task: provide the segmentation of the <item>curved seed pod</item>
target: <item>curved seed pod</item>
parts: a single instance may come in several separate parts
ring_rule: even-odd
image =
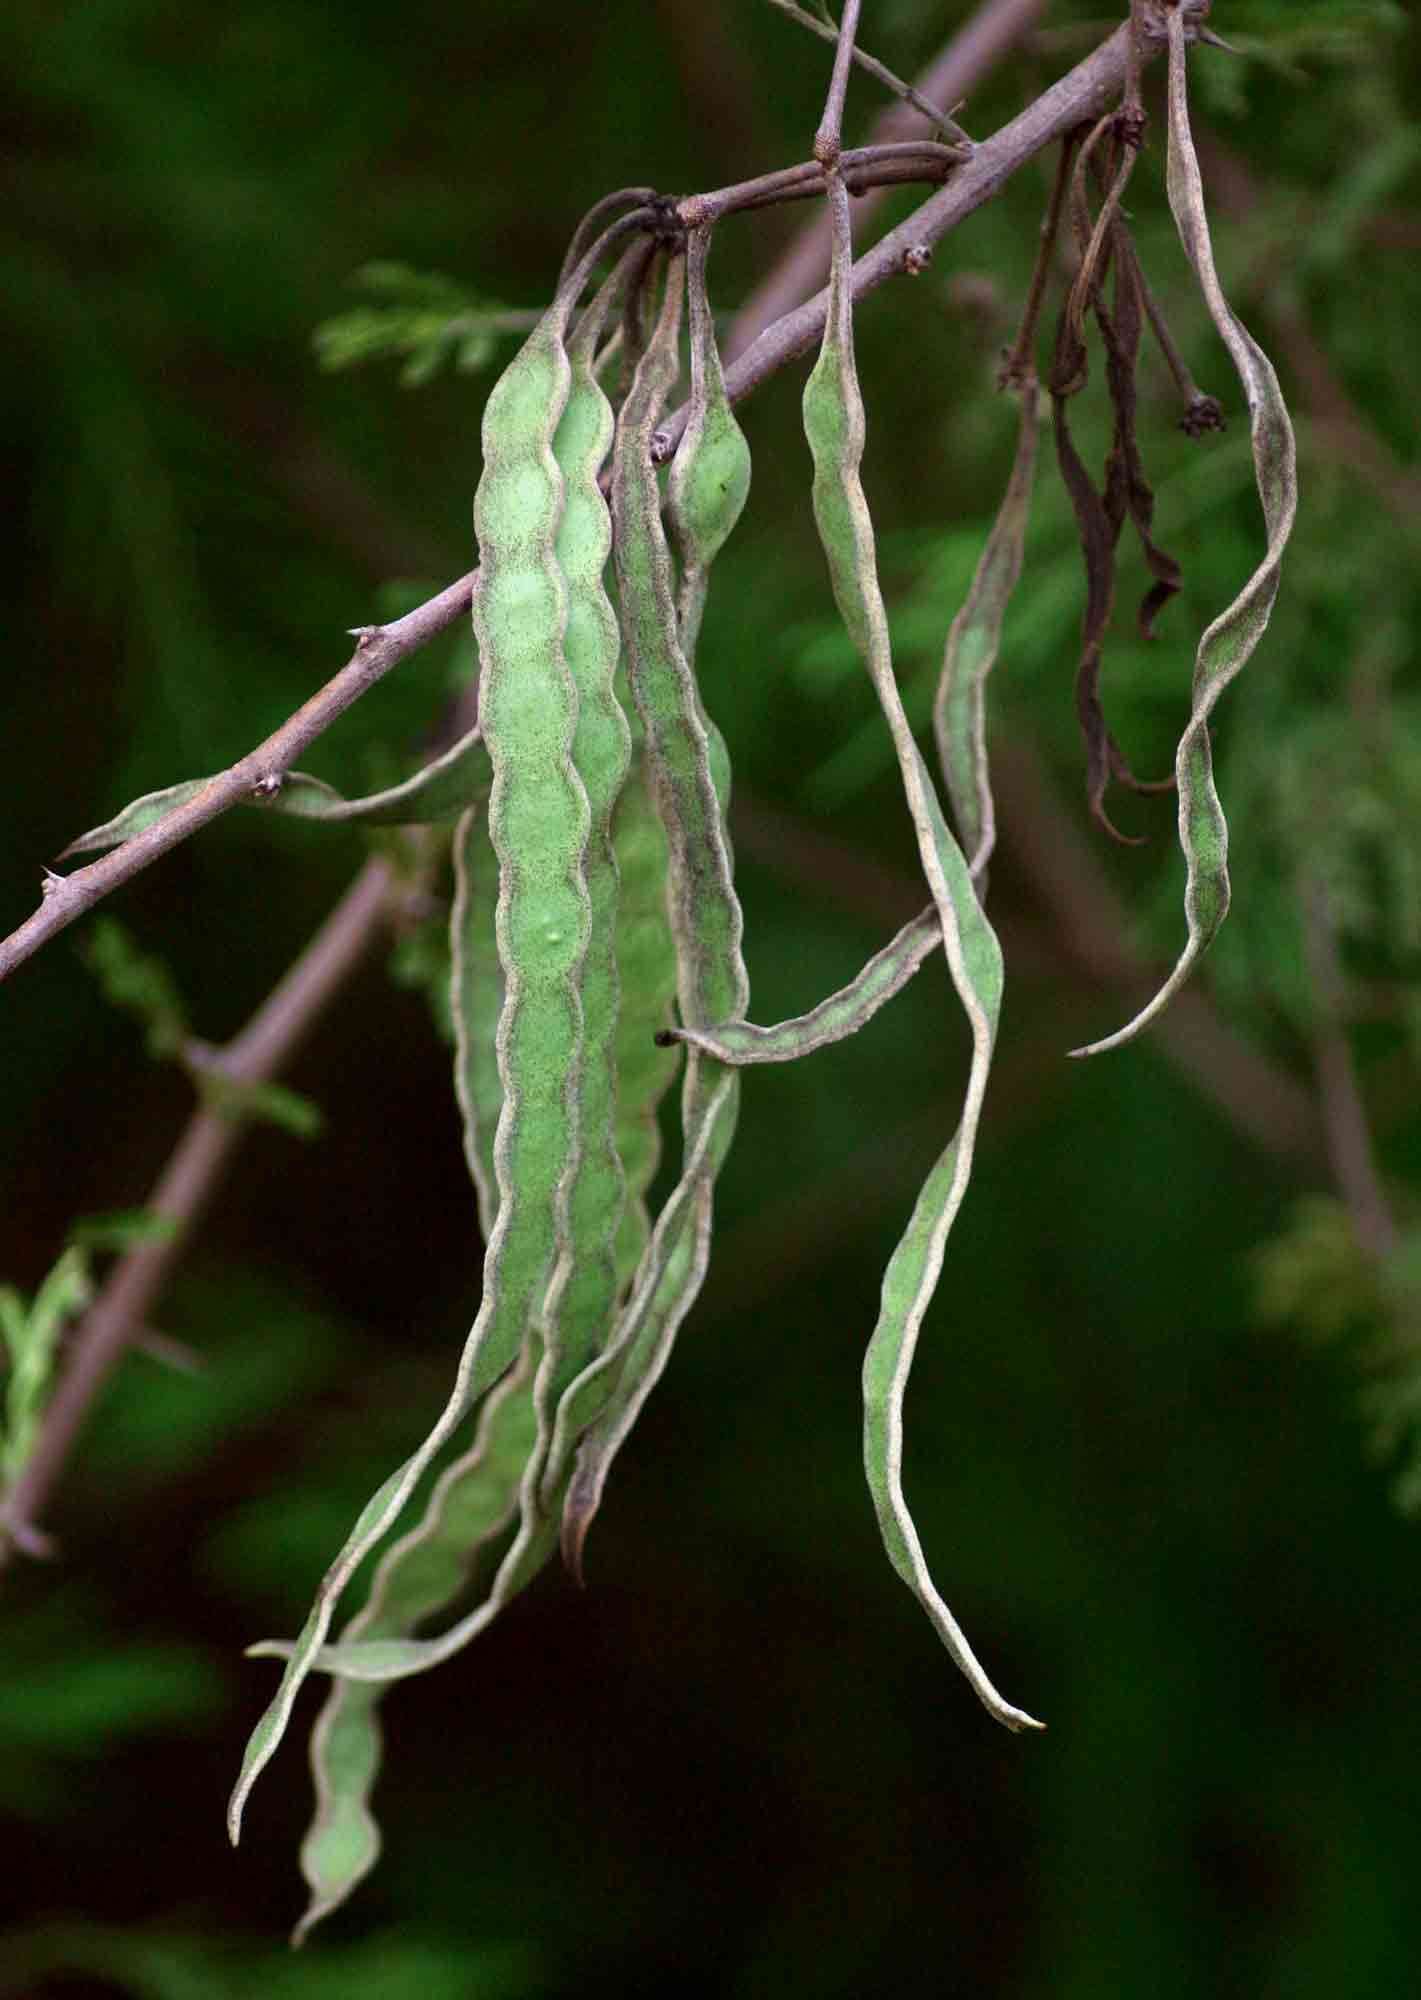
[[[564,1390],[594,1356],[614,1313],[618,1283],[614,1252],[624,1204],[625,1179],[615,1142],[618,874],[610,822],[628,767],[630,735],[615,685],[619,649],[617,623],[602,582],[611,542],[610,517],[597,480],[613,435],[612,409],[596,380],[597,345],[614,290],[623,277],[620,268],[587,311],[568,347],[571,391],[552,445],[565,479],[564,507],[554,546],[568,594],[564,649],[578,699],[571,758],[588,800],[589,828],[584,864],[590,923],[587,945],[576,976],[583,1028],[579,1063],[568,1084],[577,1094],[578,1149],[557,1200],[565,1222],[557,1261],[541,1311],[542,1355],[531,1389],[535,1427],[519,1483],[520,1528],[484,1602],[454,1630],[412,1656],[431,1666],[474,1638],[542,1567],[556,1544],[556,1513],[540,1501],[540,1482],[561,1476],[548,1462],[555,1415]]]
[[[705,272],[711,233],[707,225],[690,231],[687,241],[687,281],[690,327],[691,391],[687,424],[671,463],[667,484],[668,512],[682,567],[677,606],[680,644],[687,661],[694,659],[707,589],[709,567],[741,516],[749,491],[751,468],[748,441],[734,416],[726,390],[706,288]]]
[[[498,890],[498,863],[484,815],[472,807],[457,824],[453,845],[455,888],[450,920],[451,960],[451,1011],[455,1032],[455,1088],[463,1123],[464,1150],[477,1195],[481,1233],[486,1245],[493,1233],[499,1198],[494,1161],[494,1140],[503,1103],[503,1085],[497,1058],[497,1026],[504,1004],[506,984],[498,952],[495,920]]]
[[[572,758],[587,795],[590,819],[585,866],[591,932],[577,976],[583,1019],[578,1154],[564,1195],[569,1235],[543,1310],[544,1344],[536,1372],[526,1364],[494,1389],[472,1451],[445,1470],[419,1527],[396,1543],[383,1560],[371,1604],[348,1628],[339,1644],[410,1644],[410,1628],[454,1598],[466,1580],[472,1550],[490,1534],[489,1502],[496,1497],[500,1524],[518,1495],[524,1524],[467,1636],[472,1637],[540,1566],[555,1543],[555,1516],[544,1522],[537,1504],[538,1478],[561,1390],[588,1360],[613,1311],[616,1288],[613,1249],[622,1203],[622,1172],[612,1138],[617,987],[613,944],[618,890],[609,821],[628,761],[629,732],[613,687],[618,651],[617,623],[601,581],[610,547],[610,520],[596,481],[612,437],[612,412],[593,375],[593,360],[609,294],[605,289],[568,346],[571,390],[552,445],[566,484],[554,547],[568,596],[563,648],[578,698]],[[458,826],[453,924],[459,1095],[486,1241],[493,1231],[498,1203],[493,1135],[503,1096],[494,1036],[507,987],[494,936],[498,861],[486,831],[470,812]],[[375,1859],[374,1827],[365,1802],[379,1748],[373,1683],[338,1677],[312,1744],[321,1810],[303,1853],[314,1896],[307,1927],[344,1897]]]
[[[669,858],[666,836],[650,794],[640,722],[634,727],[632,763],[613,818],[613,841],[620,881],[620,899],[616,937],[617,970],[621,1001],[616,1044],[617,1093],[616,1141],[626,1180],[626,1199],[615,1251],[619,1287],[626,1287],[644,1251],[652,1229],[645,1200],[662,1152],[657,1109],[679,1066],[679,1057],[656,1039],[671,1023],[675,1004],[676,962],[666,911]]]
[[[577,1093],[583,1031],[577,981],[589,934],[589,906],[583,871],[589,823],[587,799],[571,758],[578,698],[563,650],[568,597],[556,548],[565,488],[552,446],[569,394],[566,323],[593,263],[624,226],[615,225],[588,256],[490,393],[483,424],[484,467],[474,505],[483,569],[473,608],[481,667],[482,722],[493,771],[488,823],[502,872],[496,931],[508,989],[497,1035],[504,1099],[493,1153],[500,1205],[485,1257],[483,1301],[460,1360],[451,1396],[426,1439],[369,1501],[325,1578],[272,1701],[250,1738],[229,1810],[229,1831],[237,1839],[246,1795],[283,1735],[298,1690],[326,1637],[337,1600],[361,1561],[397,1518],[415,1484],[477,1399],[515,1359],[567,1238],[566,1185],[575,1160]]]
[[[532,1448],[535,1427],[532,1402],[533,1350],[531,1346],[483,1403],[472,1449],[449,1464],[436,1485],[421,1524],[391,1544],[375,1570],[368,1602],[347,1625],[340,1643],[349,1644],[407,1632],[460,1593],[480,1559],[512,1519],[522,1469]],[[377,1861],[382,1842],[369,1802],[381,1760],[382,1738],[377,1713],[378,1687],[348,1679],[335,1679],[313,1727],[309,1751],[317,1808],[301,1849],[301,1867],[311,1893],[308,1906],[292,1937],[300,1945],[312,1927],[344,1902]]]
[[[669,912],[676,957],[679,1012],[687,1027],[742,1016],[749,1001],[741,944],[743,928],[725,823],[728,763],[704,712],[682,641],[650,444],[676,373],[681,274],[673,265],[658,323],[619,416],[612,466],[614,544],[630,685],[644,736],[653,797],[665,828],[669,854]],[[611,1343],[612,1351],[630,1356],[640,1323],[656,1322],[660,1332],[639,1345],[640,1370],[623,1360],[612,1405],[581,1449],[601,1465],[601,1480],[668,1357],[674,1335],[704,1276],[705,1254],[689,1258],[679,1292],[668,1298],[667,1267],[681,1259],[677,1229],[658,1225]],[[684,1154],[681,1181],[667,1209],[696,1211],[708,1246],[714,1180],[733,1135],[738,1109],[738,1085],[691,1051],[681,1095]],[[707,495],[701,468],[712,463],[696,444],[679,477],[686,531],[703,567],[732,526],[741,474],[716,479],[722,496]],[[693,377],[691,427],[698,438],[714,440],[723,476],[727,459],[723,422],[710,411],[719,379],[707,314],[692,336],[700,351],[699,374]],[[578,1510],[577,1497],[593,1490],[580,1469],[565,1517],[565,1534],[580,1546],[592,1513]],[[702,304],[705,242],[698,249]]]
[[[675,372],[680,306],[679,276],[673,269],[660,316],[619,418],[612,468],[614,540],[629,678],[645,741],[648,772],[669,848],[669,911],[677,964],[677,992],[682,1023],[690,1027],[744,1015],[749,993],[741,949],[743,922],[733,883],[724,813],[729,769],[715,770],[712,736],[683,647],[650,443]],[[684,1152],[681,1180],[662,1213],[606,1353],[566,1396],[558,1430],[571,1440],[585,1430],[578,1467],[564,1510],[564,1547],[576,1561],[612,1461],[667,1361],[677,1331],[703,1280],[711,1228],[714,1181],[734,1133],[739,1083],[691,1050],[681,1098]],[[699,389],[711,394],[710,373],[703,370]]]
[[[1173,1000],[1223,922],[1228,910],[1227,825],[1213,778],[1209,718],[1220,695],[1250,658],[1266,628],[1279,584],[1281,560],[1292,529],[1297,501],[1295,441],[1273,365],[1229,307],[1215,271],[1200,175],[1189,126],[1184,22],[1177,8],[1169,12],[1169,126],[1167,184],[1170,203],[1186,253],[1194,267],[1212,317],[1240,377],[1249,406],[1255,471],[1268,539],[1263,559],[1233,602],[1207,627],[1199,643],[1194,670],[1191,714],[1176,755],[1180,841],[1186,860],[1185,910],[1188,929],[1187,942],[1170,976],[1146,1007],[1114,1035],[1071,1052],[1082,1057],[1117,1047],[1135,1036]]]
[[[904,714],[893,671],[887,619],[877,577],[873,531],[859,472],[866,426],[853,353],[851,276],[852,250],[847,194],[840,175],[829,175],[827,192],[834,235],[830,291],[822,351],[804,391],[804,421],[814,463],[813,507],[841,614],[869,670],[894,742],[924,871],[932,892],[951,974],[971,1026],[974,1052],[959,1130],[925,1183],[908,1228],[885,1272],[879,1319],[869,1344],[864,1369],[866,1470],[884,1543],[894,1567],[922,1603],[953,1658],[990,1714],[1012,1729],[1040,1726],[1000,1697],[932,1583],[901,1486],[902,1401],[919,1331],[939,1276],[948,1234],[966,1189],[1000,1007],[1002,964],[999,945],[978,901],[964,857],[950,833]]]
[[[539,1440],[524,1479],[522,1544],[540,1522],[539,1481],[558,1482],[561,1468],[547,1461],[557,1407],[566,1388],[594,1358],[610,1327],[619,1290],[615,1256],[627,1186],[616,1142],[619,874],[612,839],[612,817],[628,773],[631,737],[616,687],[620,648],[618,622],[603,582],[612,542],[611,515],[598,481],[614,435],[613,411],[595,373],[597,349],[609,304],[624,274],[625,259],[583,317],[568,348],[572,387],[553,445],[565,482],[565,504],[555,546],[567,589],[566,655],[578,698],[572,760],[587,799],[589,823],[583,872],[591,928],[576,978],[583,1028],[577,1087],[578,1150],[566,1188],[567,1234],[542,1310],[544,1354],[535,1385]]]
[[[667,478],[667,513],[683,570],[676,600],[680,650],[693,674],[711,564],[739,520],[748,496],[751,471],[749,446],[731,408],[725,386],[706,289],[705,270],[710,240],[709,225],[690,231],[687,241],[687,283],[690,317],[691,390],[686,424]],[[718,725],[702,710],[711,775],[723,816],[728,812],[731,775],[728,749]]]
[[[701,1029],[666,1030],[665,1040],[685,1043],[727,1065],[788,1062],[857,1033],[914,975],[919,968],[942,944],[942,927],[935,905],[909,922],[860,972],[855,980],[808,1013],[767,1028],[742,1021]]]
[[[1003,499],[964,601],[949,627],[933,714],[934,729],[946,788],[960,839],[974,879],[980,881],[995,844],[995,814],[986,746],[985,682],[997,659],[1005,613],[1021,571],[1037,450],[1039,391],[1034,374],[1022,384],[1016,453]]]
[[[477,725],[447,751],[403,783],[366,797],[348,801],[326,783],[297,771],[287,772],[270,795],[254,795],[250,803],[280,814],[335,823],[358,822],[369,824],[431,824],[456,818],[470,804],[486,797],[493,777],[480,729]],[[184,782],[140,797],[109,821],[80,836],[65,849],[60,859],[79,854],[100,852],[122,844],[201,792],[211,779]]]
[[[743,920],[731,877],[722,806],[707,759],[707,720],[679,638],[670,552],[661,520],[660,497],[650,449],[651,437],[676,371],[681,294],[679,270],[673,270],[657,326],[619,417],[612,469],[614,544],[631,690],[644,733],[653,792],[669,843],[671,920],[678,958],[678,1000],[687,1026],[740,1015],[748,987],[741,952]]]

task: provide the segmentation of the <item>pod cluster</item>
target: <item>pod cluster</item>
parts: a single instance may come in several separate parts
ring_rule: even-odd
[[[480,566],[473,607],[481,676],[479,727],[405,787],[353,803],[295,776],[275,804],[319,817],[449,821],[455,876],[450,952],[456,1088],[485,1247],[482,1299],[445,1405],[422,1443],[370,1499],[329,1569],[298,1638],[252,1649],[285,1661],[279,1688],[252,1735],[230,1809],[234,1839],[250,1788],[285,1732],[299,1686],[314,1671],[330,1679],[310,1745],[317,1809],[301,1855],[311,1899],[297,1936],[350,1895],[380,1851],[370,1798],[380,1763],[380,1690],[449,1658],[474,1638],[559,1549],[576,1571],[614,1461],[663,1369],[708,1268],[717,1177],[735,1133],[743,1067],[798,1058],[858,1030],[939,950],[972,1037],[962,1108],[888,1264],[863,1370],[866,1473],[887,1553],[986,1709],[1011,1730],[1041,1727],[1000,1695],[935,1586],[902,1489],[903,1412],[908,1373],[968,1182],[1001,1010],[1003,958],[983,903],[995,825],[987,763],[985,688],[1020,571],[1039,429],[1036,378],[1022,371],[1019,442],[1002,509],[948,637],[934,717],[939,774],[920,752],[899,693],[861,468],[866,422],[854,357],[850,202],[835,148],[822,162],[834,250],[823,341],[803,395],[814,510],[835,601],[869,677],[891,740],[929,902],[846,986],[803,1016],[767,1027],[752,1022],[729,834],[730,759],[696,681],[696,653],[710,569],[747,501],[750,453],[726,392],[706,290],[708,227],[668,242],[663,203],[606,219],[645,190],[601,204],[575,239],[553,303],[488,398],[475,517]],[[1150,497],[1133,448],[1133,369],[1142,287],[1115,222],[1125,170],[1118,166],[1092,222],[1083,191],[1094,138],[1082,150],[1071,192],[1081,254],[1049,381],[1059,450],[1081,529],[1091,591],[1079,688],[1094,805],[1128,768],[1100,718],[1097,673],[1115,539],[1133,517],[1164,595],[1178,580],[1150,539]],[[1270,549],[1255,578],[1204,635],[1177,771],[1190,938],[1177,972],[1122,1040],[1162,1006],[1220,923],[1227,901],[1226,836],[1211,773],[1208,716],[1265,626],[1294,502],[1291,435],[1269,364],[1222,300],[1212,262],[1185,107],[1183,25],[1172,12],[1169,187],[1181,234],[1249,397]],[[1086,311],[1103,325],[1118,425],[1103,495],[1074,460],[1064,406],[1083,380]],[[655,1217],[647,1206],[660,1152],[658,1105],[680,1072],[680,1172]],[[686,422],[664,483],[658,474],[662,427],[684,362],[690,375]],[[365,1605],[333,1636],[339,1602],[360,1563],[382,1548]],[[163,793],[85,838],[91,848],[122,840],[173,800]],[[1106,315],[1098,278],[1113,253],[1119,290]],[[610,261],[612,272],[584,305],[592,273]],[[618,408],[603,384],[616,353]],[[419,1493],[418,1518],[390,1537]]]

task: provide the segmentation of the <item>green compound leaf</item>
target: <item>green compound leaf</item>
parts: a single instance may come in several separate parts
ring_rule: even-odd
[[[174,1216],[143,1208],[108,1211],[81,1218],[69,1229],[69,1243],[92,1252],[125,1252],[139,1244],[170,1240],[178,1234],[178,1224]]]
[[[398,381],[406,388],[421,387],[449,362],[461,373],[476,372],[492,365],[500,340],[529,326],[531,317],[484,298],[442,274],[420,272],[395,261],[376,261],[359,268],[350,282],[368,295],[367,302],[332,317],[314,329],[312,340],[320,366],[331,373],[389,357],[403,360]]]
[[[233,1122],[258,1122],[273,1125],[299,1139],[310,1140],[319,1136],[324,1126],[324,1114],[316,1102],[288,1087],[271,1081],[233,1080],[223,1075],[219,1069],[195,1066],[190,1071],[202,1101],[207,1108]]]
[[[188,1041],[189,1033],[185,1010],[173,978],[161,960],[140,950],[124,926],[108,915],[97,920],[82,950],[111,1005],[135,1015],[144,1025],[148,1054],[158,1060],[180,1056]]]
[[[1180,841],[1186,860],[1185,909],[1188,931],[1186,944],[1171,974],[1147,1006],[1116,1033],[1070,1053],[1086,1057],[1123,1045],[1154,1020],[1177,994],[1224,921],[1229,906],[1228,827],[1214,781],[1209,721],[1219,697],[1250,658],[1267,626],[1279,585],[1281,560],[1293,526],[1297,503],[1296,452],[1291,424],[1273,366],[1228,305],[1215,270],[1200,174],[1188,119],[1185,25],[1181,8],[1169,10],[1169,97],[1168,194],[1181,240],[1198,277],[1209,311],[1235,365],[1247,397],[1256,478],[1268,537],[1264,557],[1235,599],[1203,633],[1195,661],[1191,715],[1176,754]]]
[[[32,1452],[48,1399],[55,1355],[65,1327],[89,1305],[93,1290],[86,1251],[74,1244],[63,1251],[28,1305],[14,1287],[0,1287],[0,1340],[8,1358],[3,1434],[0,1438],[0,1484],[9,1485],[19,1474]],[[0,1521],[0,1541],[5,1532]]]
[[[933,1584],[903,1491],[901,1473],[903,1400],[917,1338],[940,1273],[949,1232],[965,1193],[996,1032],[1002,988],[1001,950],[978,900],[964,856],[948,830],[936,794],[911,732],[894,677],[888,623],[878,580],[873,529],[859,471],[866,425],[853,352],[850,222],[846,187],[836,174],[827,187],[834,238],[830,290],[822,351],[804,391],[804,422],[814,460],[814,513],[840,611],[872,678],[894,745],[955,988],[969,1019],[973,1040],[971,1071],[959,1129],[930,1175],[884,1276],[880,1313],[864,1363],[866,1471],[886,1550],[896,1570],[918,1598],[957,1665],[991,1716],[1013,1730],[1042,1726],[1000,1697]]]

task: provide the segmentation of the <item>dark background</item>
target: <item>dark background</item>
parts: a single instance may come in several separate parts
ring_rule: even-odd
[[[1272,630],[1219,716],[1220,781],[1234,827],[1236,907],[1189,1004],[1132,1049],[1080,1066],[1064,1050],[1116,1027],[1183,934],[1172,802],[1124,799],[1117,812],[1149,845],[1112,849],[1086,817],[1071,694],[1082,585],[1049,452],[993,702],[1003,833],[991,896],[1007,949],[1008,997],[979,1156],[909,1395],[907,1486],[937,1579],[1005,1694],[1050,1722],[1039,1740],[991,1726],[882,1557],[861,1475],[858,1374],[883,1264],[961,1099],[966,1037],[932,967],[857,1042],[749,1079],[706,1291],[612,1484],[581,1593],[552,1573],[459,1661],[390,1697],[380,1870],[298,1960],[285,1957],[309,1794],[297,1734],[261,1785],[234,1856],[221,1808],[272,1673],[242,1646],[294,1626],[363,1497],[427,1427],[478,1299],[480,1245],[442,1046],[422,997],[373,960],[321,1025],[291,1077],[327,1114],[317,1142],[257,1127],[154,1321],[203,1357],[198,1379],[127,1359],[48,1513],[61,1556],[0,1572],[0,1991],[45,1994],[695,1995],[1356,1996],[1406,1990],[1419,1952],[1418,1534],[1392,1500],[1407,1459],[1366,1450],[1421,1373],[1406,1261],[1421,1155],[1417,1069],[1421,825],[1415,397],[1421,42],[1399,6],[1219,0],[1214,21],[1250,53],[1198,56],[1196,109],[1222,273],[1295,398],[1305,503]],[[140,791],[219,768],[258,741],[345,659],[345,629],[402,608],[467,568],[485,372],[399,388],[395,363],[322,373],[311,331],[351,305],[357,267],[392,258],[520,308],[542,302],[579,214],[618,184],[705,189],[808,156],[828,52],[760,3],[473,7],[16,0],[0,18],[2,414],[14,498],[5,601],[0,924],[29,914],[43,861]],[[745,405],[756,483],[707,612],[702,675],[737,764],[736,835],[758,1020],[799,1012],[845,979],[923,899],[887,749],[833,613],[810,519],[797,364]],[[1014,417],[991,383],[1028,275],[1049,166],[1039,160],[941,246],[928,276],[878,293],[859,315],[871,492],[904,684],[919,713],[1009,463]],[[188,1086],[101,997],[77,928],[56,940],[0,994],[0,1278],[32,1292],[80,1216],[141,1204],[188,1111]],[[1172,235],[1156,124],[1129,198],[1144,258],[1199,376],[1231,409],[1225,439],[1190,446],[1152,355],[1141,402],[1161,535],[1189,576],[1152,649],[1131,637],[1132,555],[1106,670],[1113,723],[1142,771],[1169,768],[1198,631],[1236,591],[1262,546],[1239,395]],[[202,1036],[234,1034],[360,864],[361,837],[238,812],[134,881],[109,907],[177,980]],[[1403,1249],[1384,1274],[1367,1263],[1341,1195],[1315,1077],[1329,1028],[1306,975],[1297,885],[1316,876],[1328,889],[1345,970],[1345,1028]],[[451,639],[408,661],[303,761],[349,790],[388,780],[428,740],[464,655]],[[962,113],[985,136],[1108,31],[1113,9],[1058,0]],[[729,313],[791,240],[799,211],[732,220],[717,233],[712,294]],[[865,8],[864,45],[914,76],[970,9],[888,0]],[[861,137],[882,96],[856,77],[847,134]],[[1338,1344],[1303,1337],[1340,1287]]]

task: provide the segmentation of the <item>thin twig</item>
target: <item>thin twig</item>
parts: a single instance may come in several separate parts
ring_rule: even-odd
[[[1145,116],[1142,89],[1143,60],[1142,39],[1142,0],[1128,0],[1129,20],[1127,24],[1129,35],[1126,75],[1122,99],[1122,112],[1142,136]]]
[[[824,111],[813,145],[814,156],[827,171],[837,166],[841,149],[843,115],[849,71],[852,64],[861,0],[844,0],[835,48],[835,53]]]
[[[984,75],[1014,46],[1044,8],[1047,0],[985,0],[917,81],[918,92],[928,100],[951,105],[974,89]],[[736,356],[770,325],[821,287],[829,267],[830,239],[827,217],[821,214],[809,224],[743,305],[727,335],[726,352]],[[912,135],[914,118],[900,105],[890,106],[875,122],[869,137],[874,144]],[[876,194],[860,197],[856,209],[856,229],[862,230],[882,198]]]
[[[63,1374],[47,1408],[32,1453],[0,1505],[0,1567],[14,1546],[37,1552],[44,1544],[36,1524],[59,1478],[93,1402],[125,1350],[143,1334],[146,1318],[211,1198],[243,1132],[243,1121],[200,1106],[192,1116],[145,1206],[172,1225],[168,1234],[138,1242],[122,1256],[74,1331]],[[389,861],[369,860],[310,943],[242,1031],[215,1060],[226,1079],[245,1084],[269,1081],[288,1063],[302,1038],[355,970],[385,921],[395,880]]]
[[[960,125],[913,86],[903,82],[883,64],[856,45],[852,52],[852,60],[907,105],[927,119],[942,137],[970,145],[970,140]],[[770,4],[824,40],[835,43],[840,39],[838,33],[825,22],[808,13],[794,0],[770,0]]]
[[[1187,435],[1194,438],[1226,428],[1223,407],[1218,398],[1201,390],[1173,336],[1162,307],[1145,274],[1128,228],[1122,221],[1117,230],[1117,254],[1127,266],[1136,287],[1157,344],[1173,379],[1185,409],[1178,422]]]
[[[819,162],[810,160],[719,189],[680,198],[675,207],[678,220],[688,230],[712,223],[729,214],[812,196],[817,199],[823,193],[823,170]],[[859,193],[917,181],[943,181],[965,156],[957,148],[924,139],[842,150],[839,164],[852,191]]]
[[[1117,99],[1124,85],[1129,53],[1130,28],[1123,27],[992,137],[978,143],[971,157],[954,172],[948,183],[854,263],[851,277],[855,301],[904,271],[909,253],[928,248],[992,198],[1025,162],[1079,124],[1094,124]],[[805,303],[774,321],[726,369],[727,387],[733,402],[743,399],[788,362],[813,348],[822,337],[828,293],[823,289]],[[1152,12],[1144,20],[1143,55],[1151,59],[1164,46]],[[679,438],[687,417],[685,405],[668,418],[662,429],[671,447]],[[1193,24],[1199,0],[1184,0]]]

